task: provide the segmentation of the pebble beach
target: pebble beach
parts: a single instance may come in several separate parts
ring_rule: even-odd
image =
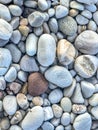
[[[98,130],[98,0],[0,0],[0,130]]]

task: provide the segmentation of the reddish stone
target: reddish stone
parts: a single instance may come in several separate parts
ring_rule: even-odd
[[[44,77],[41,73],[36,72],[31,74],[30,75],[28,79],[28,93],[33,96],[37,96],[42,94],[46,91],[48,87],[48,83]]]

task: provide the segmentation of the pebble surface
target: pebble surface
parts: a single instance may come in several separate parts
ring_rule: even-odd
[[[0,130],[98,130],[98,26],[98,0],[0,0]]]

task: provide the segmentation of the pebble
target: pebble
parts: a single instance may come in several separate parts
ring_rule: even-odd
[[[10,125],[12,126],[8,129],[11,130],[22,130],[22,128],[20,126],[16,125]]]
[[[82,4],[75,1],[71,1],[70,3],[70,7],[73,9],[76,9],[81,11],[84,10],[84,6]]]
[[[8,4],[13,0],[9,0],[3,1],[5,0],[0,0],[0,3],[4,4]]]
[[[22,12],[22,9],[17,5],[9,5],[9,7],[8,7],[10,11],[13,16],[21,16]]]
[[[37,43],[38,39],[36,35],[32,33],[30,34],[29,34],[26,40],[26,53],[30,56],[32,56],[36,54],[37,48]]]
[[[42,106],[44,102],[42,97],[38,96],[34,97],[33,97],[32,101],[35,106]]]
[[[20,41],[22,42],[19,42],[18,47],[21,51],[23,54],[27,51],[26,50],[24,42]]]
[[[39,106],[36,106],[34,107],[30,110],[22,121],[21,125],[23,130],[34,130],[39,128],[42,124],[44,120],[44,113],[43,108]]]
[[[17,76],[19,77],[17,78],[23,82],[26,82],[27,80],[28,74],[27,73],[23,71],[19,71]]]
[[[91,12],[87,10],[83,10],[81,14],[82,15],[87,18],[90,19],[92,18],[92,13]]]
[[[54,60],[55,60],[56,52],[56,46],[55,39],[49,34],[45,34],[41,35],[41,37],[39,39],[38,43],[38,47],[37,58],[39,63],[43,66],[48,66],[52,64],[53,64]],[[47,40],[47,44],[46,42]],[[51,55],[50,53],[51,51]]]
[[[98,105],[98,93],[96,93],[92,95],[89,99],[89,103],[90,105],[95,107],[96,106]]]
[[[81,104],[79,103],[84,103],[84,99],[81,92],[80,84],[78,82],[75,89],[75,90],[72,96],[72,102],[74,103]]]
[[[42,35],[43,31],[43,27],[41,26],[39,27],[34,28],[34,35],[35,33],[37,37],[38,36]]]
[[[68,41],[65,39],[63,39],[59,41],[57,47],[57,55],[60,63],[64,65],[68,65],[72,63],[74,61],[76,54],[76,50],[72,44]]]
[[[29,103],[26,96],[24,94],[20,93],[18,93],[16,97],[17,101],[17,102],[21,109],[22,108],[24,110],[28,108],[29,107]]]
[[[95,12],[97,9],[96,5],[92,4],[90,5],[85,5],[85,8],[91,12]]]
[[[97,0],[85,0],[87,1],[83,0],[76,0],[81,3],[90,5],[98,3],[97,2]]]
[[[23,0],[19,1],[21,0],[13,0],[13,3],[16,5],[22,6],[23,4]]]
[[[48,95],[49,100],[52,104],[59,103],[63,96],[63,94],[61,90],[57,88],[58,89],[54,89],[54,90],[50,92],[49,97]]]
[[[25,1],[24,4],[26,7],[36,8],[37,6],[37,2],[36,1],[28,0],[30,1]]]
[[[48,9],[48,4],[46,0],[41,1],[43,0],[38,0],[38,6],[41,11],[44,11]]]
[[[44,115],[44,121],[47,121],[53,118],[54,114],[53,116],[53,111],[51,107],[49,106],[47,107],[43,107]]]
[[[17,109],[17,104],[16,97],[14,96],[8,95],[4,97],[3,102],[3,107],[5,111],[8,115],[12,115],[15,114],[15,113]]]
[[[79,25],[84,25],[88,24],[89,20],[85,17],[84,16],[79,14],[79,15],[76,16],[76,20]]]
[[[57,104],[53,104],[52,107],[53,112],[55,117],[58,118],[60,118],[61,117],[63,112],[62,108],[58,105]]]
[[[95,22],[92,20],[90,20],[88,24],[88,30],[96,31],[97,30],[97,26]]]
[[[55,130],[64,130],[64,127],[61,125],[60,125],[56,127]]]
[[[39,69],[37,64],[34,58],[27,55],[24,55],[21,59],[20,63],[20,67],[23,71],[28,72],[32,72],[40,70]]]
[[[98,65],[98,61],[97,57],[89,55],[82,55],[78,57],[77,57],[75,61],[74,67],[76,71],[80,76],[84,78],[88,78],[92,77],[95,73],[97,69]]]
[[[14,45],[13,43],[11,43],[7,45],[6,44],[6,48],[10,51],[12,56],[12,60],[14,63],[18,63],[20,59],[22,54],[21,55],[21,51],[18,49],[17,45]]]
[[[5,5],[1,4],[0,4],[0,18],[5,19],[3,20],[10,21],[11,19],[11,15],[9,10]]]
[[[60,118],[53,118],[52,120],[51,118],[51,122],[56,128],[60,123]]]
[[[12,61],[12,57],[10,51],[9,50],[4,48],[0,48],[0,76],[4,75],[8,70],[10,65]]]
[[[51,123],[47,121],[43,123],[42,128],[44,130],[54,130],[54,126],[51,124],[53,123]]]
[[[77,24],[75,20],[70,16],[66,16],[68,17],[63,18],[59,20],[58,19],[59,30],[66,35],[72,35],[77,32]]]
[[[66,7],[69,7],[70,0],[60,0],[60,4]]]
[[[92,96],[95,90],[95,86],[92,84],[86,81],[82,81],[81,83],[81,87],[82,93],[85,98],[88,98]]]
[[[91,109],[91,113],[98,121],[98,106],[96,106]]]
[[[22,86],[20,86],[22,85],[16,82],[11,82],[13,83],[10,83],[9,87],[11,91],[13,91],[14,94],[17,94],[20,90]]]
[[[49,28],[51,32],[56,33],[58,32],[58,23],[56,19],[55,18],[51,18],[49,21]]]
[[[79,115],[75,118],[73,125],[74,129],[77,130],[91,130],[92,121],[91,118],[90,114],[86,113]]]
[[[64,17],[68,15],[68,8],[64,6],[60,5],[58,5],[57,7],[56,5],[55,14],[56,18],[59,19]]]
[[[28,79],[28,93],[33,96],[37,96],[43,94],[46,90],[47,92],[48,84],[48,83],[42,74],[38,72],[37,72],[30,74],[30,75]]]
[[[24,25],[20,26],[19,25],[19,30],[23,36],[27,37],[30,31],[29,27]]]
[[[0,76],[0,90],[5,90],[6,88],[6,82],[3,76]]]
[[[20,34],[19,30],[15,30],[15,32],[14,30],[11,37],[11,41],[16,44],[18,44],[21,39],[21,32]]]
[[[72,109],[73,113],[77,114],[81,114],[85,113],[87,109],[85,105],[75,104],[73,104]]]
[[[78,15],[79,11],[75,9],[70,9],[69,11],[69,15],[72,17],[74,17]]]
[[[61,100],[60,105],[62,108],[64,112],[71,112],[72,106],[71,100],[67,97],[63,97]]]
[[[46,69],[45,76],[45,78],[50,82],[60,87],[61,88],[69,87],[72,83],[72,77],[69,71],[64,67],[55,65],[55,66],[50,67],[47,71]]]
[[[3,110],[3,103],[0,99],[0,112],[4,111]]]
[[[16,29],[19,25],[19,17],[14,17],[13,19],[12,17],[10,24],[13,28],[14,29]]]
[[[9,126],[10,128],[10,123],[8,118],[6,117],[5,117],[1,120],[0,125],[1,130],[3,129],[4,130],[8,130]]]
[[[69,125],[71,121],[71,117],[69,113],[65,112],[64,112],[61,118],[61,123],[64,127],[65,126]]]
[[[93,18],[96,24],[98,25],[98,11],[97,11],[93,13]]]
[[[28,16],[28,21],[31,26],[34,27],[38,27],[42,25],[44,21],[44,19],[43,14],[37,11],[36,11],[32,13]]]
[[[51,17],[55,15],[55,9],[53,8],[49,8],[48,11],[49,17]]]

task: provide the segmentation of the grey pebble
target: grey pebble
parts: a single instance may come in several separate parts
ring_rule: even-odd
[[[23,82],[26,82],[27,80],[28,74],[27,73],[23,71],[19,71],[17,76],[19,77],[17,78]]]
[[[11,130],[22,130],[22,128],[20,126],[16,125],[10,125],[12,126],[8,129]]]
[[[85,5],[85,8],[91,12],[95,12],[97,9],[96,5],[92,4],[90,5]]]
[[[48,122],[44,122],[42,126],[41,126],[43,130],[54,130],[54,127],[50,122],[46,121]]]
[[[49,8],[48,11],[49,17],[53,17],[55,14],[55,9],[53,8]]]
[[[16,63],[18,63],[20,59],[22,54],[21,55],[21,51],[18,49],[17,45],[11,43],[7,45],[6,44],[6,48],[10,50],[12,57],[12,61]]]
[[[0,99],[0,112],[4,111],[3,110],[3,103]]]
[[[48,34],[50,34],[50,30],[48,24],[45,22],[44,21],[42,28],[43,26],[43,33]]]
[[[54,115],[53,116],[53,111],[51,107],[49,106],[47,107],[43,107],[44,115],[44,121],[46,121],[52,119]]]
[[[3,76],[0,76],[0,90],[5,90],[6,88],[6,82]]]
[[[89,104],[92,106],[97,106],[98,104],[98,93],[96,93],[92,95],[89,99]]]
[[[62,100],[63,95],[62,91],[59,89],[53,89],[55,90],[51,91],[48,98],[49,98],[49,100],[52,104],[60,102],[61,98]]]
[[[63,112],[62,108],[58,105],[57,104],[53,104],[52,107],[54,115],[56,118],[60,118],[61,117]]]
[[[19,17],[14,17],[13,19],[12,17],[10,24],[13,28],[13,29],[17,29],[17,28],[19,25]]]
[[[28,0],[30,1],[25,1],[24,4],[26,7],[35,8],[37,7],[37,2],[36,1]]]
[[[70,1],[71,0],[60,0],[60,4],[66,7],[69,7]]]
[[[52,120],[51,118],[51,122],[56,128],[60,123],[60,118],[53,118]]]
[[[16,63],[12,64],[11,66],[15,67],[16,71],[18,72],[20,69],[20,65],[18,64],[14,64]]]
[[[48,9],[48,4],[46,0],[38,0],[38,6],[40,10],[44,11]]]
[[[22,12],[22,9],[17,5],[9,5],[8,7],[10,11],[13,16],[21,16]]]
[[[6,117],[5,117],[1,120],[0,124],[0,128],[5,130],[9,130],[8,129],[10,126],[10,122],[8,118]]]
[[[43,30],[44,30],[42,26],[34,28],[34,34],[36,34],[36,36],[41,36],[43,34]]]
[[[96,106],[91,109],[91,113],[98,121],[98,106]]]
[[[55,18],[51,18],[49,21],[49,27],[51,32],[56,33],[58,32],[58,23],[56,19]]]
[[[65,114],[64,112],[61,118],[61,123],[64,127],[65,126],[69,125],[71,121],[71,117],[69,113],[65,112]]]
[[[89,20],[85,17],[79,14],[79,15],[76,16],[76,20],[79,25],[84,25],[88,24]]]
[[[73,9],[76,9],[81,11],[84,10],[84,5],[75,1],[71,1],[70,3],[70,7]]]
[[[88,30],[96,31],[97,30],[97,26],[95,22],[92,20],[90,20],[88,24]]]
[[[18,47],[24,55],[25,51],[26,53],[25,43],[21,41],[21,42],[18,43]]]
[[[13,0],[13,2],[15,5],[22,6],[23,4],[23,0],[19,1],[21,0]]]
[[[76,0],[81,3],[90,5],[98,3],[97,2],[97,0],[85,0],[87,1],[83,0]]]
[[[22,88],[21,84],[20,84],[16,82],[13,82],[9,84],[9,87],[11,91],[13,91],[14,94],[17,94],[20,90]]]
[[[1,3],[4,4],[8,4],[13,0],[9,0],[3,1],[5,0],[0,0]]]
[[[21,39],[21,32],[20,34],[19,30],[14,30],[12,34],[11,39],[10,39],[13,43],[18,44]]]
[[[32,57],[26,56],[28,55],[24,55],[21,60],[20,63],[20,67],[23,71],[28,72],[38,71],[39,69],[37,64],[34,58]]]
[[[55,130],[64,130],[64,126],[62,125],[60,125],[56,127]]]
[[[97,25],[98,25],[98,11],[97,11],[93,13],[93,18]]]

